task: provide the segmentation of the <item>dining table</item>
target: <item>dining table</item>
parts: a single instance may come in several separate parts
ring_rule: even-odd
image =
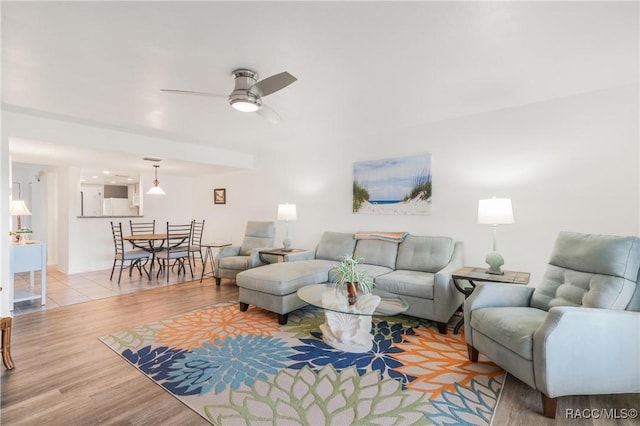
[[[168,238],[168,233],[149,233],[145,234],[135,234],[128,236],[124,236],[123,239],[132,243],[134,247],[150,252],[152,257],[150,267],[148,272],[148,276],[151,281],[153,278],[153,271],[157,253],[165,248],[165,243]],[[181,239],[183,240],[177,244],[181,244],[185,240],[190,237],[190,234],[172,234],[170,239],[175,240]]]

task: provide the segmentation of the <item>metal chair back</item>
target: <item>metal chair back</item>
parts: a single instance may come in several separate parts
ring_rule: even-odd
[[[130,227],[131,235],[148,234],[155,234],[155,219],[150,222],[137,222],[129,221]],[[147,249],[151,249],[149,243],[139,242],[135,243],[140,247],[143,247]],[[135,249],[136,247],[132,241],[132,245]]]
[[[192,230],[191,245],[194,247],[198,247],[199,250],[201,243],[205,221],[203,220],[200,222],[193,220],[192,224],[193,224]]]
[[[193,221],[188,224],[171,224],[167,221],[167,231],[166,246],[162,253],[162,257],[163,269],[169,282],[169,269],[172,269],[176,264],[178,267],[178,276],[181,271],[186,275],[186,265],[188,264],[192,278],[193,278],[193,269],[191,259],[191,238],[193,234]]]
[[[115,251],[115,255],[124,255],[125,251],[124,250],[124,243],[122,229],[122,225],[120,221],[116,224],[110,221],[112,230]]]

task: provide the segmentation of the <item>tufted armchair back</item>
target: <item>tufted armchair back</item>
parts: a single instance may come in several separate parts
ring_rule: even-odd
[[[623,237],[561,232],[556,240],[548,266],[541,283],[532,294],[530,306],[547,311],[554,306],[577,306],[624,310],[629,306],[632,310],[640,298],[640,292],[636,291],[640,266],[640,239],[636,237]]]

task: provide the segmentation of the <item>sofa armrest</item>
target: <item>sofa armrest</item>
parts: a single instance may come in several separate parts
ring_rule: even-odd
[[[250,257],[248,265],[248,268],[252,268],[268,264],[268,262],[263,261],[260,255],[260,251],[272,249],[272,247],[263,247],[259,248],[254,248],[251,250]]]
[[[286,262],[290,262],[304,260],[310,260],[315,258],[315,250],[307,250],[305,251],[288,254],[284,257]]]
[[[464,266],[464,248],[462,242],[455,242],[452,256],[448,264],[443,268],[434,274],[434,320],[441,322],[448,322],[451,317],[463,302],[463,295],[457,291],[452,281],[451,274]]]
[[[530,300],[535,288],[531,286],[486,282],[479,282],[477,286],[470,296],[465,300],[465,310],[468,306],[470,312],[471,311],[482,308],[491,307],[528,307]]]
[[[545,320],[534,334],[533,347],[535,381],[537,388],[549,397],[581,394],[640,393],[640,312],[577,307],[553,307],[549,312]]]
[[[221,259],[226,257],[235,256],[239,255],[240,250],[240,246],[227,246],[219,250],[214,260],[215,267],[215,271],[218,271],[220,266],[219,264]]]

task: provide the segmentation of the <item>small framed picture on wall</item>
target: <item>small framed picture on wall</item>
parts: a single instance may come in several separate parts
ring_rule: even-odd
[[[226,204],[226,189],[224,188],[217,188],[219,189],[214,189],[214,204]]]

